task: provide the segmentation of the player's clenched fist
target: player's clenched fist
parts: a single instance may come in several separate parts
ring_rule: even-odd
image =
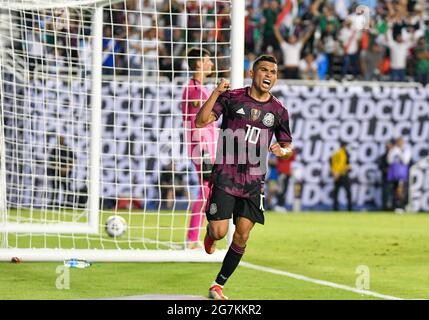
[[[271,152],[278,157],[287,158],[289,158],[291,155],[292,157],[293,149],[292,144],[287,147],[283,147],[278,143],[274,143],[270,148]]]
[[[222,78],[216,89],[216,90],[219,95],[226,91],[230,89],[230,85],[229,81],[223,78]]]

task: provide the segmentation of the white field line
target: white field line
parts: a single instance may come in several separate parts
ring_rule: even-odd
[[[178,250],[183,249],[183,247],[185,246],[176,244],[170,241],[162,241],[144,237],[131,237],[130,239],[134,241],[140,241],[145,243],[156,244],[163,246],[169,249]]]
[[[349,286],[335,283],[327,281],[315,279],[305,276],[288,272],[275,269],[267,267],[257,265],[245,262],[240,262],[240,266],[242,266],[247,268],[279,275],[280,275],[296,279],[334,288],[344,290],[363,295],[371,296],[383,299],[390,300],[403,300],[402,298],[386,295],[371,291],[354,288]]]

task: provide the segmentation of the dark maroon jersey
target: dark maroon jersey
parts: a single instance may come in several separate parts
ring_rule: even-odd
[[[248,95],[249,87],[224,92],[217,100],[213,108],[214,112],[218,118],[223,115],[219,136],[216,159],[212,174],[212,181],[213,185],[235,196],[248,198],[262,192],[266,171],[266,161],[273,134],[279,143],[288,143],[292,141],[289,125],[289,118],[288,111],[278,99],[273,96],[266,102],[259,102]]]

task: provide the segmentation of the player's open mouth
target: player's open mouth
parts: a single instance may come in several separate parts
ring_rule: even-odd
[[[271,83],[271,81],[267,79],[264,79],[263,82],[262,86],[265,88],[269,88]]]

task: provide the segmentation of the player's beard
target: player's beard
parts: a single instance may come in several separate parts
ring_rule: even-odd
[[[270,91],[272,86],[271,85],[267,88],[263,87],[263,83],[261,80],[260,83],[254,83],[252,86],[256,93],[260,96],[264,95],[269,94]]]

